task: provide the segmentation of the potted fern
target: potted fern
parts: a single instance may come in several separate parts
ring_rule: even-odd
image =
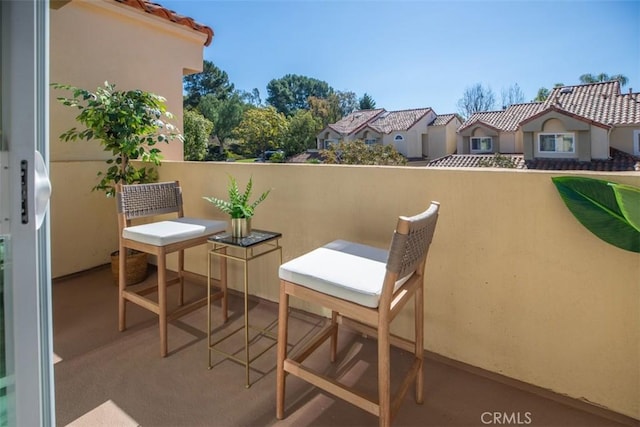
[[[233,237],[245,237],[251,233],[251,219],[255,212],[256,207],[265,200],[271,190],[265,190],[253,203],[249,200],[253,189],[252,176],[249,180],[243,192],[240,191],[237,181],[233,176],[229,176],[228,191],[228,200],[212,197],[202,197],[206,200],[225,213],[230,215],[231,219],[231,233]]]
[[[106,161],[107,169],[97,172],[98,182],[92,190],[103,191],[108,198],[115,196],[115,185],[119,183],[128,184],[153,182],[157,180],[157,172],[153,167],[133,165],[130,160],[141,160],[144,164],[158,166],[161,162],[161,151],[156,144],[167,143],[174,138],[183,139],[176,127],[168,122],[174,117],[166,108],[166,99],[158,95],[140,90],[121,91],[115,89],[115,85],[104,81],[104,86],[99,86],[96,90],[92,91],[64,84],[53,83],[52,88],[71,92],[71,97],[57,97],[58,102],[80,112],[74,119],[85,128],[80,129],[73,127],[59,136],[62,141],[98,141],[105,151],[111,154]],[[145,280],[147,273],[147,253],[131,251],[126,254],[127,270],[127,285]],[[111,254],[111,263],[114,280],[117,280],[119,255],[116,251]]]

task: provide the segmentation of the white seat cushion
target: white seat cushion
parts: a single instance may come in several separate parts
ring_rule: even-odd
[[[149,244],[156,246],[163,246],[205,235],[212,235],[226,230],[228,222],[185,217],[162,221],[127,227],[123,229],[123,238]]]
[[[342,240],[336,240],[324,246],[285,263],[279,267],[279,277],[284,280],[304,286],[311,289],[365,306],[374,308],[378,307],[386,270],[386,265],[388,254],[386,250]],[[396,289],[409,278],[407,277],[396,282]]]

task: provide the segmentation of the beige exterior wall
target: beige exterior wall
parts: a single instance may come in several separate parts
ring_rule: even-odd
[[[422,145],[422,135],[428,132],[427,129],[427,125],[433,121],[436,115],[433,111],[431,111],[427,114],[409,129],[405,131],[393,131],[388,134],[383,135],[382,140],[383,145],[393,145],[398,152],[409,158],[421,158],[423,154]],[[395,135],[402,135],[405,141],[395,141]]]
[[[336,132],[331,129],[327,128],[317,136],[317,149],[321,150],[325,149],[324,144],[325,140],[334,140],[338,142],[343,140],[343,136]]]
[[[184,74],[201,71],[202,67],[205,35],[183,26],[118,3],[104,0],[81,1],[75,0],[58,9],[50,11],[50,78],[52,82],[67,84],[93,90],[107,81],[116,84],[117,89],[142,89],[166,97],[168,110],[176,116],[172,124],[182,129],[182,78]],[[52,162],[99,160],[108,158],[109,154],[104,152],[97,141],[73,143],[58,141],[58,135],[77,124],[74,118],[79,113],[56,102],[57,96],[70,96],[69,92],[52,90],[50,106],[51,120],[50,130],[51,138],[50,153]],[[169,144],[159,147],[166,159],[181,160],[183,156],[182,142],[175,140]],[[95,182],[94,178],[89,178],[84,185]]]
[[[453,119],[447,124],[443,126],[429,126],[428,131],[427,138],[423,138],[422,148],[423,154],[431,160],[455,153],[456,149],[457,137],[456,131],[461,123],[457,120]]]
[[[608,130],[602,128],[602,127],[591,125],[591,157],[594,159],[608,159],[610,156],[609,144],[608,139]]]
[[[635,126],[631,126],[617,127],[612,130],[609,137],[610,139],[610,146],[617,149],[633,155],[640,156],[640,147],[634,147],[634,132],[640,132],[640,124]]]
[[[604,407],[640,419],[640,257],[599,240],[577,221],[563,203],[550,178],[575,173],[565,172],[350,166],[165,162],[161,168],[161,180],[179,179],[184,188],[186,214],[224,220],[225,216],[201,198],[205,195],[225,197],[227,174],[234,175],[243,186],[252,175],[256,193],[272,187],[272,193],[258,209],[252,225],[283,232],[284,260],[288,260],[338,237],[387,248],[397,215],[417,213],[435,199],[442,203],[441,215],[426,269],[425,320],[425,348],[436,353]],[[52,163],[52,249],[54,276],[92,266],[78,262],[90,252],[106,254],[116,245],[115,207],[106,198],[87,192],[84,182],[95,173],[90,164],[77,162]],[[251,293],[277,302],[278,295],[277,261],[266,256],[251,265]],[[585,173],[576,174],[640,186],[640,173]],[[206,275],[206,246],[187,252],[187,267],[200,274]],[[409,306],[393,325],[394,332],[407,336],[412,330]],[[229,268],[234,289],[241,276],[238,266]],[[411,187],[411,192],[397,190]]]

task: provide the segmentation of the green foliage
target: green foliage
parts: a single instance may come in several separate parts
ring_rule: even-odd
[[[397,151],[393,145],[380,145],[382,144],[367,145],[361,140],[346,142],[342,141],[337,144],[332,144],[329,149],[320,151],[326,163],[335,164],[383,165],[406,165],[407,161],[405,157]]]
[[[251,176],[245,189],[242,193],[238,187],[237,180],[233,177],[229,175],[228,192],[228,201],[214,197],[202,197],[206,200],[211,203],[223,212],[229,214],[233,218],[250,218],[254,215],[256,207],[265,200],[271,190],[270,189],[262,193],[253,203],[249,202],[253,185]]]
[[[341,117],[340,104],[339,106],[338,97],[320,98],[312,96],[308,98],[309,108],[312,115],[320,125],[319,129],[325,128],[328,124],[337,122]]]
[[[183,81],[186,94],[183,101],[185,106],[195,107],[200,103],[200,99],[207,94],[211,94],[217,99],[225,99],[229,97],[234,90],[234,85],[230,83],[227,73],[218,68],[213,62],[204,59],[203,66],[203,71],[200,73],[188,75],[183,78]]]
[[[362,110],[376,109],[376,104],[372,97],[367,93],[365,93],[359,100],[359,109]]]
[[[489,158],[481,159],[477,162],[479,167],[486,167],[509,168],[516,168],[517,164],[516,160],[508,156],[504,155],[500,153],[495,153],[493,157]]]
[[[287,156],[298,154],[303,152],[310,148],[316,148],[316,134],[320,131],[321,127],[320,123],[313,116],[311,112],[304,110],[298,110],[295,114],[290,117],[288,121],[288,129],[284,137],[282,148],[285,152]]]
[[[188,110],[184,112],[184,160],[200,161],[205,160],[208,150],[209,136],[213,128],[213,123],[205,118],[203,115],[195,111]]]
[[[198,109],[203,116],[213,123],[213,132],[218,138],[223,146],[225,141],[233,136],[234,129],[240,124],[243,114],[249,107],[242,99],[239,93],[235,92],[225,99],[219,99],[213,94],[204,95],[201,99],[198,105]]]
[[[588,73],[580,76],[579,79],[581,83],[592,83],[612,81],[619,81],[621,87],[624,87],[628,82],[628,78],[622,74],[610,75],[605,73],[601,73],[596,75]]]
[[[69,98],[61,97],[56,98],[63,105],[80,110],[80,114],[75,119],[86,128],[81,130],[74,127],[59,135],[63,141],[92,140],[99,140],[104,150],[111,153],[113,157],[107,160],[108,169],[97,173],[101,181],[92,189],[104,191],[108,197],[115,196],[115,184],[122,182],[126,184],[151,182],[158,178],[156,171],[150,167],[135,168],[129,160],[139,160],[160,166],[161,150],[156,147],[156,143],[166,143],[175,138],[183,139],[176,128],[166,120],[174,117],[166,110],[165,99],[160,96],[140,90],[116,91],[115,85],[105,82],[103,87],[98,87],[95,92],[63,84],[52,84],[53,88],[71,91],[73,96]]]
[[[336,91],[333,95],[337,98],[337,102],[339,107],[341,117],[347,116],[349,114],[358,109],[359,105],[355,92],[349,91]]]
[[[272,106],[279,112],[287,116],[292,115],[297,109],[308,109],[308,97],[313,96],[320,98],[327,98],[333,91],[329,84],[323,81],[305,76],[292,74],[288,74],[279,79],[274,79],[269,82],[267,86],[267,91],[268,95],[266,100],[268,104]]]
[[[574,216],[589,230],[601,239],[619,248],[634,252],[640,252],[640,232],[639,223],[640,189],[633,187],[596,179],[577,177],[566,176],[551,178],[565,203]]]
[[[263,108],[253,108],[244,112],[242,120],[234,132],[236,136],[242,139],[245,151],[254,155],[258,156],[268,150],[276,150],[281,147],[283,139],[286,134],[288,127],[288,122],[284,115],[278,112],[272,107],[267,107]]]

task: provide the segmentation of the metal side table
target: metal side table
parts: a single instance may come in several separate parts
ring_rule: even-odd
[[[207,318],[208,350],[209,369],[212,369],[212,351],[215,351],[245,366],[246,380],[246,387],[250,388],[250,363],[262,355],[277,343],[277,335],[267,330],[255,327],[249,324],[248,301],[249,261],[253,260],[273,252],[279,252],[279,266],[282,262],[282,248],[280,244],[281,233],[262,230],[253,230],[248,236],[240,238],[232,237],[230,233],[223,233],[215,235],[208,239],[212,246],[208,253],[208,284],[210,285],[212,280],[211,263],[212,257],[216,256],[221,258],[220,277],[221,289],[227,290],[227,275],[226,260],[230,259],[242,262],[244,266],[244,325],[237,328],[221,338],[214,341],[211,332],[212,321],[211,308],[211,286],[208,287],[208,314]],[[215,347],[228,338],[244,329],[244,359],[233,354]],[[257,330],[261,336],[273,339],[272,343],[251,358],[249,348],[249,329]],[[241,255],[234,255],[229,252],[239,252]],[[226,307],[222,307],[223,313],[226,313]],[[226,298],[222,298],[225,303]]]

